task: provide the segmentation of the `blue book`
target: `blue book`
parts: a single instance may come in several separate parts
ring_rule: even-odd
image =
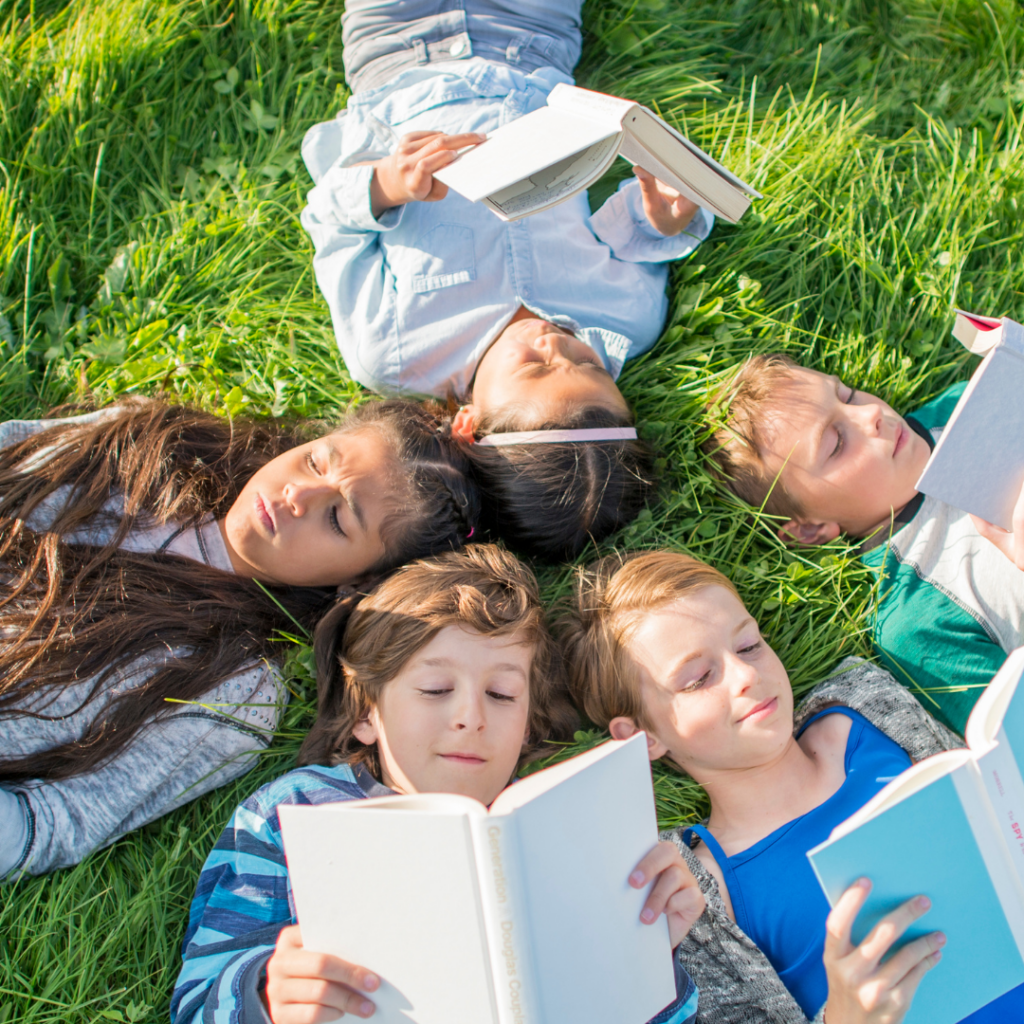
[[[834,906],[844,891],[860,877],[870,877],[874,886],[854,926],[853,942],[860,943],[879,920],[908,899],[923,893],[932,900],[932,909],[904,936],[903,943],[940,929],[948,936],[942,959],[922,980],[904,1024],[955,1024],[1024,981],[1024,784],[1015,751],[1024,755],[1024,688],[1017,687],[1024,672],[1024,647],[1011,654],[975,706],[966,729],[967,748],[941,753],[917,763],[891,782],[857,813],[834,829],[828,840],[807,853],[830,904]]]

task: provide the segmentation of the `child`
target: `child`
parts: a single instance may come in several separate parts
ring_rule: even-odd
[[[0,879],[75,864],[88,853],[247,771],[271,739],[287,695],[275,668],[297,623],[311,628],[340,585],[351,586],[411,558],[458,545],[475,526],[478,500],[460,446],[438,432],[435,416],[406,401],[369,402],[348,415],[332,433],[306,441],[273,425],[223,420],[193,408],[137,399],[91,415],[45,421],[9,421],[0,425],[0,639]]]
[[[705,824],[671,833],[704,891],[708,909],[680,945],[680,955],[701,992],[698,1020],[720,1024],[803,1024],[824,1019],[829,1024],[899,1024],[923,975],[941,958],[942,934],[920,937],[883,961],[888,949],[927,908],[927,899],[915,898],[889,913],[858,947],[850,939],[852,924],[871,887],[866,879],[849,888],[832,913],[805,854],[914,761],[960,744],[955,736],[934,720],[889,674],[865,662],[848,658],[836,675],[815,687],[794,718],[793,695],[783,664],[764,640],[729,580],[711,567],[674,551],[606,557],[579,579],[574,613],[566,620],[563,641],[572,691],[590,719],[621,740],[645,729],[651,758],[665,757],[706,788],[712,808]],[[1024,988],[989,1005],[1005,1014],[969,1020],[1019,1020],[1024,1012]]]
[[[570,736],[575,718],[565,698],[557,650],[546,629],[535,579],[514,557],[491,545],[472,545],[466,549],[404,567],[358,604],[344,629],[348,608],[343,602],[317,627],[316,644],[320,698],[318,721],[299,754],[301,767],[262,788],[240,806],[202,870],[183,946],[184,964],[171,1002],[171,1024],[272,1022],[280,1024],[334,1019],[344,1013],[371,1017],[378,978],[361,967],[305,950],[293,915],[277,810],[284,803],[320,804],[402,792],[454,792],[490,804],[511,780],[518,766],[541,749],[544,740]],[[654,846],[629,879],[636,889],[660,875],[640,917],[649,924],[666,912],[674,946],[704,907],[692,877],[670,843]],[[697,994],[685,973],[677,969],[677,999],[655,1019],[661,1024],[692,1022]]]
[[[803,544],[824,544],[844,533],[861,540],[864,561],[881,577],[872,636],[886,665],[942,722],[961,734],[974,703],[1010,651],[1024,643],[1024,574],[979,532],[979,524],[964,512],[916,491],[914,486],[965,386],[958,383],[904,419],[880,399],[777,354],[751,358],[719,397],[726,419],[704,446],[731,490],[747,502],[785,520],[778,534]]]
[[[713,217],[642,171],[591,216],[585,194],[515,223],[504,223],[484,206],[449,192],[432,174],[496,128],[543,105],[556,83],[568,83],[580,50],[580,0],[511,5],[494,0],[466,0],[456,6],[435,0],[394,3],[354,0],[343,16],[346,74],[355,94],[335,120],[311,128],[301,152],[315,183],[301,218],[315,245],[314,267],[348,371],[370,389],[452,396],[464,403],[455,427],[466,440],[489,438],[502,446],[474,451],[501,532],[529,551],[567,557],[631,519],[644,503],[651,464],[636,439],[622,435],[633,415],[615,384],[625,359],[648,350],[662,331],[667,310],[667,262],[690,254],[711,229]],[[564,434],[565,429],[621,429],[601,440]],[[560,430],[541,448],[521,432]]]

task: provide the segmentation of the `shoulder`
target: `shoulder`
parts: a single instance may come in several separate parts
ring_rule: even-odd
[[[909,691],[884,669],[861,658],[851,657],[840,663],[832,675],[813,688],[796,711],[796,728],[830,705],[843,705],[856,711],[902,747],[916,761],[937,752],[962,747],[962,740],[932,717]]]
[[[951,386],[909,414],[927,430],[943,427],[948,421],[967,385],[968,381],[961,381]]]
[[[276,809],[283,805],[316,805],[364,798],[364,794],[358,784],[351,768],[347,764],[335,767],[319,766],[308,766],[295,769],[261,787],[240,806],[259,812],[265,819],[276,815]]]

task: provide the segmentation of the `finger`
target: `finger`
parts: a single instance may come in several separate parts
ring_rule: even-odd
[[[417,163],[417,170],[422,173],[431,174],[454,161],[459,155],[452,150],[444,149],[422,156]]]
[[[416,152],[422,156],[426,156],[425,150],[430,150],[431,154],[437,152],[453,151],[480,144],[487,136],[477,133],[465,133],[457,135],[446,135],[442,133],[434,133],[432,138],[425,140],[422,145],[417,147]]]
[[[341,985],[321,979],[307,978],[291,978],[275,985],[272,991],[268,985],[268,996],[275,1006],[318,1006],[328,1008],[337,1016],[346,1013],[351,1013],[363,1017],[368,1017],[375,1011],[374,1003],[363,994]]]
[[[430,191],[423,201],[432,202],[441,200],[447,196],[449,190],[448,186],[436,179],[433,179],[432,186]]]
[[[670,865],[676,862],[682,863],[681,855],[672,841],[661,841],[654,846],[641,860],[629,877],[629,884],[635,888],[641,888],[652,880]]]
[[[682,940],[704,912],[706,905],[705,897],[697,886],[680,889],[670,897],[665,912],[668,920],[671,944],[673,948]]]
[[[654,922],[659,915],[665,910],[669,900],[675,893],[685,888],[692,878],[682,864],[672,864],[660,873],[646,900],[640,915],[642,921],[649,924]]]
[[[980,535],[994,544],[1002,550],[1004,550],[1004,543],[1013,536],[1007,531],[971,513],[970,517],[975,527]]]
[[[934,932],[906,944],[881,967],[878,974],[888,988],[895,988],[902,984],[903,980],[925,960],[930,960],[933,954],[941,950],[946,942],[946,936],[941,932]]]
[[[853,924],[871,889],[871,883],[867,878],[861,878],[845,891],[828,916],[826,923],[825,957],[826,962],[844,957],[852,950],[851,933]]]
[[[291,952],[286,958],[282,958],[275,970],[289,978],[324,980],[368,992],[376,991],[380,985],[380,980],[377,975],[361,966],[352,964],[334,956],[302,949],[298,949]],[[272,967],[268,962],[268,975]]]
[[[858,947],[858,952],[863,961],[873,969],[896,941],[904,934],[907,928],[931,908],[931,901],[925,896],[918,896],[906,902],[880,920]]]
[[[402,136],[397,147],[399,150],[407,153],[414,152],[426,145],[434,139],[445,136],[443,132],[433,130],[429,131],[419,131],[408,133]]]

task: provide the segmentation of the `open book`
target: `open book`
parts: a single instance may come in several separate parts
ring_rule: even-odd
[[[1024,326],[1008,318],[996,319],[958,311],[953,335],[975,354],[986,354],[958,403],[916,486],[917,490],[1009,530],[1012,526],[1012,512],[1024,481],[1024,363]]]
[[[458,158],[433,176],[472,201],[481,201],[504,220],[512,221],[551,207],[586,189],[602,175],[619,155],[645,169],[698,205],[735,224],[760,193],[727,170],[647,108],[627,100],[560,83],[550,92],[547,105],[494,130],[483,144],[464,151]]]
[[[641,735],[624,742],[612,742],[510,785],[488,809],[470,798],[448,794],[397,796],[317,806],[282,806],[279,811],[289,871],[304,945],[367,967],[382,978],[373,1021],[389,1024],[643,1024],[675,999],[674,968],[665,918],[646,926],[638,919],[647,893],[628,886],[629,875],[658,839],[646,739]]]
[[[932,908],[905,934],[906,941],[940,929],[949,938],[941,961],[922,980],[904,1024],[954,1024],[1024,981],[1024,783],[1020,765],[1024,760],[1024,648],[1014,650],[975,705],[966,728],[967,748],[930,756],[903,772],[855,814],[834,829],[828,840],[807,853],[831,905],[860,877],[870,877],[874,886],[855,924],[853,939],[859,944],[878,920],[904,901],[922,893],[932,900]]]

